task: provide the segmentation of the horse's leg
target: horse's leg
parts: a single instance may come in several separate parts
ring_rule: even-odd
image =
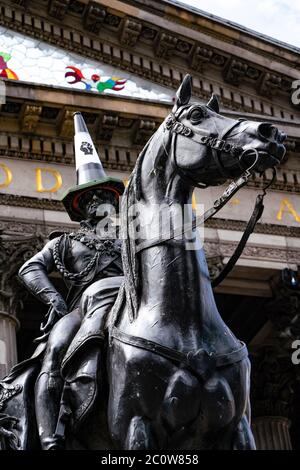
[[[235,450],[255,450],[256,448],[255,442],[250,426],[249,422],[246,415],[244,415],[238,424],[234,432],[233,436],[232,449]]]
[[[233,438],[232,449],[235,450],[256,450],[256,446],[252,431],[250,426],[251,418],[251,408],[249,396],[246,399],[246,407],[245,411],[236,427],[233,434]],[[250,363],[249,361],[246,363],[249,369],[248,377],[250,377]],[[250,382],[248,385],[248,391],[250,388]]]
[[[42,449],[47,450],[54,449],[59,446],[59,442],[54,436],[59,412],[61,396],[63,388],[63,380],[61,376],[60,369],[61,363],[69,345],[77,331],[80,325],[81,318],[76,312],[72,312],[64,317],[56,323],[51,332],[41,370],[35,385],[35,402],[37,423]]]
[[[125,442],[124,450],[147,450],[156,449],[157,447],[155,446],[153,434],[151,429],[151,425],[146,418],[138,416],[134,416],[131,420]]]

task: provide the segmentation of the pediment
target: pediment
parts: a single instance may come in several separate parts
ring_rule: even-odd
[[[49,44],[45,42],[23,35],[4,27],[0,27],[0,77],[12,80],[16,80],[72,90],[78,90],[101,94],[110,94],[139,99],[171,103],[174,95],[174,90],[154,83],[150,80],[144,79],[132,73],[120,69],[112,65],[105,64],[100,61],[90,59]]]

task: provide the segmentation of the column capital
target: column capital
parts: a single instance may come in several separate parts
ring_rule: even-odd
[[[25,261],[31,258],[39,248],[42,248],[44,241],[42,235],[24,235],[1,231],[0,234],[0,314],[11,316],[12,318],[16,318],[18,310],[22,303],[22,298],[26,292],[26,291],[18,280],[17,275],[19,269]],[[16,319],[14,323],[18,323]]]
[[[288,418],[292,418],[294,409],[294,395],[296,390],[297,378],[294,365],[291,360],[291,355],[287,355],[285,351],[276,343],[266,345],[251,353],[252,372],[251,375],[251,399],[252,413],[255,418],[263,416],[278,416]]]
[[[20,327],[20,323],[18,319],[16,317],[9,314],[0,310],[0,320],[3,319],[8,321],[12,323],[16,330],[18,330]]]
[[[285,269],[278,275],[271,279],[271,286],[273,297],[266,305],[266,312],[273,326],[275,334],[280,343],[282,348],[288,350],[289,354],[291,350],[291,343],[295,340],[300,338],[300,274],[288,269]]]

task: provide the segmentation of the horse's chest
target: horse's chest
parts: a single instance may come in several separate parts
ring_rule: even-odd
[[[213,376],[204,383],[200,388],[201,405],[200,409],[199,418],[205,425],[204,427],[208,432],[213,429],[217,430],[228,425],[234,417],[235,413],[235,400],[230,386],[226,378],[218,372],[215,372]]]
[[[173,433],[184,432],[185,428],[189,436],[194,436],[195,443],[203,439],[210,433],[225,427],[233,420],[235,413],[235,400],[228,379],[218,371],[214,371],[207,381],[202,380],[185,367],[181,367],[158,355],[139,350],[135,350],[130,347],[127,351],[127,379],[131,378],[128,384],[130,390],[134,390],[133,397],[137,398],[136,391],[138,389],[138,398],[141,408],[141,412],[152,417],[152,423],[159,434],[162,422]],[[144,374],[136,374],[141,366]]]
[[[175,430],[192,423],[196,425],[197,431],[202,430],[203,435],[213,429],[219,429],[229,424],[233,418],[235,409],[234,398],[227,380],[218,373],[216,373],[209,379],[205,382],[200,381],[190,372],[184,368],[178,370],[170,377],[163,401],[162,409],[167,411],[163,418],[168,421]]]

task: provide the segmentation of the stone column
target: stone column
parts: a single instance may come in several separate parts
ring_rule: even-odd
[[[269,337],[267,343],[251,351],[252,372],[251,389],[251,396],[253,415],[252,423],[253,431],[258,449],[287,450],[292,448],[290,433],[290,428],[293,421],[297,422],[300,417],[295,415],[295,402],[298,398],[295,396],[299,381],[299,366],[292,364],[292,342],[300,339],[300,290],[299,273],[294,273],[287,269],[271,280],[271,285],[273,297],[265,306],[265,311],[272,325],[272,332]]]
[[[252,429],[256,444],[258,450],[292,450],[292,446],[290,436],[290,429],[291,421],[284,417],[276,417],[266,416],[253,419],[252,425]]]
[[[251,391],[252,423],[252,428],[257,448],[260,450],[291,450],[292,448],[290,433],[291,420],[293,416],[294,404],[294,394],[296,387],[297,379],[290,355],[289,357],[278,345],[270,344],[259,348],[257,351],[251,353],[252,370]]]
[[[9,234],[0,233],[0,379],[7,375],[11,368],[17,361],[16,332],[19,326],[17,317],[18,311],[22,304],[22,299],[27,290],[17,281],[17,273],[22,264],[36,252],[40,244],[40,238],[32,235]]]
[[[18,320],[14,317],[5,312],[0,311],[0,379],[7,375],[12,366],[17,362],[16,334],[16,329],[18,328],[19,324]]]

